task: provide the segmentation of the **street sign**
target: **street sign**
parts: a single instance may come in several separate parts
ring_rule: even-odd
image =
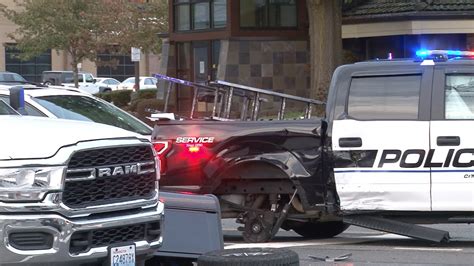
[[[139,62],[140,60],[140,55],[141,53],[140,48],[138,48],[132,47],[131,50],[131,61],[134,62]]]

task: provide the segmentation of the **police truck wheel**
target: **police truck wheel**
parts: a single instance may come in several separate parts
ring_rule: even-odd
[[[307,238],[330,238],[335,236],[341,233],[347,229],[350,226],[340,221],[336,221],[332,222],[320,222],[322,223],[315,222],[311,222],[303,223],[294,227],[293,230],[300,235]]]
[[[231,266],[272,266],[276,265],[281,266],[295,266],[299,265],[299,258],[297,253],[291,250],[285,249],[255,248],[245,248],[241,249],[231,249],[215,251],[207,253],[199,257],[197,261],[197,266],[218,266],[222,265]]]

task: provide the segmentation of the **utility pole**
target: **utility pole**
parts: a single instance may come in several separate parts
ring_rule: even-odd
[[[137,92],[140,88],[139,79],[139,65],[141,49],[133,47],[131,49],[131,61],[134,62],[135,81],[135,85],[134,87],[136,90]]]

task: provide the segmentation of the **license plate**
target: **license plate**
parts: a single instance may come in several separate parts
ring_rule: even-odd
[[[126,245],[128,246],[111,247],[110,250],[110,265],[113,266],[135,266],[135,245]]]

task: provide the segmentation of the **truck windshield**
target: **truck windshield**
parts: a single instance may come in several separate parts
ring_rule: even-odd
[[[151,135],[152,131],[149,127],[140,122],[138,119],[114,106],[113,105],[102,102],[90,97],[73,95],[59,95],[55,96],[45,96],[35,98],[35,101],[59,118],[83,121],[91,121],[105,124],[117,127],[144,135]]]

